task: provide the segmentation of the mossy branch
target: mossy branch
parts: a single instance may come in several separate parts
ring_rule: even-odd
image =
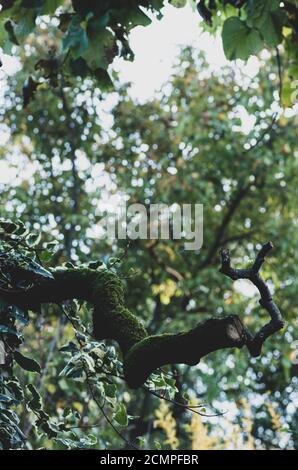
[[[117,275],[109,271],[97,271],[86,268],[59,269],[52,269],[53,279],[47,279],[40,284],[27,290],[13,291],[0,289],[1,297],[16,305],[34,309],[42,303],[60,303],[71,298],[90,302],[94,305],[93,314],[93,335],[98,340],[111,339],[117,341],[122,351],[125,378],[130,388],[137,388],[143,385],[150,374],[163,365],[179,363],[193,365],[198,363],[201,358],[214,351],[221,349],[235,347],[240,348],[247,344],[251,348],[251,335],[237,316],[230,316],[223,318],[211,319],[199,324],[194,328],[187,332],[149,336],[141,321],[126,308],[125,303],[123,284]],[[227,254],[223,254],[223,265],[222,269],[227,275],[231,275]],[[273,300],[268,298],[265,306]],[[244,270],[240,270],[243,275],[248,273]],[[241,273],[233,270],[234,275]],[[260,265],[255,263],[258,269]]]

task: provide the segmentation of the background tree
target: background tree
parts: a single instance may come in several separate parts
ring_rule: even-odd
[[[220,351],[196,368],[179,367],[176,385],[168,374],[177,374],[175,369],[152,378],[157,393],[166,388],[175,402],[181,402],[185,394],[211,405],[214,399],[221,409],[227,400],[235,402],[240,410],[237,418],[243,427],[248,405],[253,409],[249,434],[257,438],[256,445],[294,445],[295,420],[291,403],[294,399],[295,377],[293,331],[296,308],[294,300],[296,269],[294,262],[296,240],[295,203],[296,187],[296,135],[295,118],[274,115],[278,103],[271,96],[278,83],[275,63],[264,62],[257,78],[251,80],[228,67],[220,76],[212,74],[203,58],[187,48],[169,85],[152,101],[141,105],[130,98],[127,87],[119,89],[118,104],[112,109],[113,125],[108,132],[102,118],[101,94],[91,79],[77,80],[77,87],[56,87],[51,91],[39,89],[38,98],[22,110],[22,100],[16,93],[28,72],[25,66],[7,86],[3,123],[11,135],[5,151],[7,165],[20,177],[2,188],[2,215],[30,223],[45,234],[37,247],[53,239],[59,242],[50,264],[58,265],[68,260],[78,262],[94,260],[124,247],[116,243],[111,246],[97,238],[96,224],[104,214],[106,201],[120,190],[127,194],[129,202],[166,203],[200,202],[205,204],[205,238],[208,242],[197,256],[184,251],[179,241],[151,243],[147,241],[136,241],[131,243],[118,274],[127,282],[127,306],[142,317],[150,333],[192,328],[198,320],[227,313],[244,314],[255,330],[263,321],[250,313],[256,305],[256,297],[243,297],[243,289],[237,283],[233,286],[218,273],[218,248],[227,245],[236,248],[240,261],[248,255],[252,258],[260,241],[271,238],[278,247],[270,258],[270,269],[265,267],[265,277],[272,281],[278,293],[278,301],[289,323],[284,341],[276,337],[268,342],[262,361],[252,359],[249,368],[243,351],[231,354]],[[31,433],[29,441],[33,446],[79,446],[96,444],[93,436],[84,442],[87,427],[101,424],[93,433],[103,447],[119,448],[122,444],[107,424],[99,423],[96,402],[81,383],[56,377],[66,363],[56,348],[72,338],[71,326],[62,324],[51,307],[42,318],[39,334],[32,325],[26,329],[26,349],[39,360],[41,344],[50,341],[51,355],[45,346],[41,363],[43,375],[40,381],[30,373],[24,373],[23,383],[35,382],[44,400],[45,410],[67,428],[78,425],[77,433],[68,441],[60,436],[59,444],[42,437],[33,437],[32,417],[20,412],[22,427]],[[106,386],[100,392],[109,403],[115,399],[116,387],[120,406],[112,415],[118,424],[127,424],[126,412],[141,415],[130,422],[127,433],[129,442],[135,442],[135,437],[145,436],[152,447],[155,437],[164,440],[158,429],[152,430],[157,399],[146,391],[142,402],[140,392],[131,392],[117,380],[109,384],[106,374],[102,381]],[[184,448],[191,445],[188,435],[189,410],[173,405],[173,417],[180,446]],[[208,422],[208,427],[215,428],[219,448],[222,444],[219,430],[227,421],[217,418]],[[247,114],[255,119],[254,127],[247,133],[241,120]],[[274,427],[271,419],[281,414],[282,425]],[[44,263],[49,262],[50,254],[44,251],[40,255]],[[109,349],[111,363],[117,363],[113,350]],[[26,175],[19,170],[24,166],[30,169]],[[73,367],[63,372],[72,375]],[[66,407],[70,414],[61,415]]]

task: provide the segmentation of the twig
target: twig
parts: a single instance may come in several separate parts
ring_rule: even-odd
[[[201,405],[189,405],[178,402],[169,398],[165,396],[161,395],[145,386],[142,386],[142,389],[156,397],[162,400],[164,400],[170,403],[180,407],[193,413],[203,417],[217,417],[225,414],[225,412],[223,412],[215,414],[208,414],[202,413],[196,410],[196,408],[200,408],[205,406]]]

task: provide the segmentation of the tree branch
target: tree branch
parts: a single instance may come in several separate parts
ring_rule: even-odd
[[[116,274],[107,270],[103,271],[93,270],[88,268],[56,269],[51,270],[52,278],[45,279],[39,284],[26,290],[13,290],[0,288],[0,296],[13,304],[34,310],[43,303],[59,303],[74,298],[92,303],[94,307],[93,314],[93,335],[97,340],[112,339],[119,343],[123,356],[124,377],[131,388],[140,388],[152,372],[167,364],[184,364],[193,365],[198,363],[201,358],[216,350],[235,347],[240,348],[246,345],[253,356],[260,354],[262,344],[266,338],[281,328],[284,324],[279,311],[272,299],[269,289],[258,273],[266,255],[271,248],[271,244],[266,244],[259,253],[252,267],[248,269],[231,269],[229,254],[227,250],[222,250],[222,272],[233,279],[250,279],[258,288],[261,294],[261,305],[268,311],[272,318],[271,322],[264,326],[254,338],[248,331],[237,316],[210,319],[198,325],[189,331],[176,334],[164,334],[149,336],[140,320],[126,308],[125,303],[123,284]]]
[[[285,323],[277,306],[273,300],[269,287],[267,285],[260,275],[259,272],[267,254],[270,252],[273,247],[273,243],[269,242],[264,244],[251,267],[247,269],[236,269],[231,267],[230,255],[228,250],[221,249],[221,253],[222,265],[220,271],[227,276],[234,280],[244,279],[248,279],[256,286],[259,291],[261,298],[259,302],[261,306],[267,310],[272,320],[261,328],[254,337],[247,331],[248,340],[247,342],[247,346],[252,356],[259,356],[261,353],[262,345],[267,338],[284,327]]]

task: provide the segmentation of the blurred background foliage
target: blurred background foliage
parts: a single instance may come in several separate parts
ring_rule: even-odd
[[[295,335],[297,324],[297,199],[298,177],[297,116],[291,110],[280,111],[278,93],[279,83],[276,62],[269,54],[260,59],[260,72],[253,78],[245,76],[237,66],[229,66],[216,73],[211,71],[203,54],[191,48],[182,50],[171,78],[152,100],[141,104],[130,97],[130,84],[120,85],[115,74],[115,91],[108,96],[98,88],[96,79],[78,77],[70,88],[61,73],[51,88],[40,86],[25,108],[20,91],[39,53],[37,48],[48,47],[49,34],[45,34],[43,45],[40,35],[36,46],[33,40],[18,52],[22,68],[13,76],[1,76],[1,131],[4,144],[0,149],[3,176],[0,180],[0,217],[20,220],[42,235],[41,243],[58,240],[54,256],[43,253],[43,263],[55,266],[67,262],[79,263],[116,256],[127,242],[101,239],[98,224],[108,211],[119,204],[119,194],[129,203],[204,204],[204,245],[199,252],[184,251],[183,240],[132,240],[118,272],[126,285],[128,307],[143,320],[150,333],[177,331],[194,326],[199,320],[222,315],[239,314],[254,331],[263,323],[265,314],[260,307],[255,291],[243,282],[231,283],[218,272],[218,249],[228,245],[239,263],[248,262],[263,242],[271,239],[276,247],[264,268],[264,275],[274,289],[276,300],[287,322],[286,329],[267,341],[261,358],[251,359],[245,350],[215,352],[195,367],[170,367],[163,373],[176,379],[176,399],[187,393],[194,403],[204,403],[208,411],[228,411],[222,416],[203,418],[171,403],[160,401],[142,390],[130,391],[121,381],[118,386],[119,400],[125,404],[128,415],[136,416],[123,430],[123,436],[145,448],[199,449],[258,448],[294,448],[297,443],[297,345]],[[26,341],[21,351],[41,362],[42,376],[16,369],[22,385],[33,383],[43,398],[45,411],[51,416],[62,416],[65,409],[77,412],[79,419],[74,434],[83,438],[90,426],[100,448],[120,449],[126,445],[98,409],[82,383],[59,375],[67,361],[58,349],[73,337],[72,327],[59,317],[52,306],[43,306],[42,315],[33,314],[34,320],[24,330]],[[30,448],[63,448],[62,444],[35,433],[33,425],[34,417],[20,406],[17,411]],[[89,315],[86,307],[82,317]]]

